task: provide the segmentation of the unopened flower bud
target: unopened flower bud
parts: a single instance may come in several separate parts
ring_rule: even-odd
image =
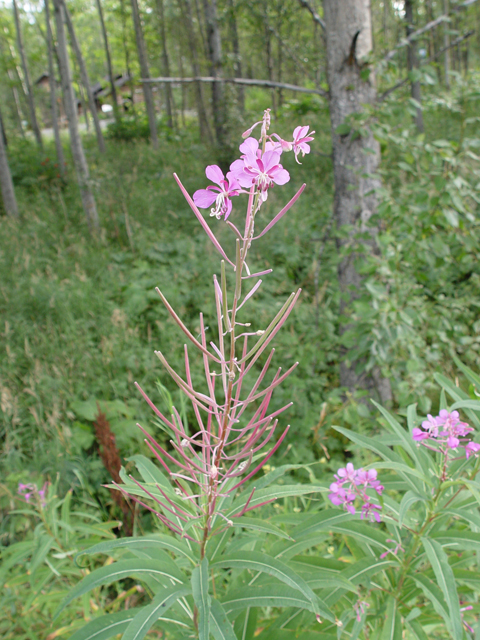
[[[258,330],[256,333],[256,335],[260,336],[264,334],[266,332],[263,330]]]
[[[184,438],[185,439],[182,439],[181,443],[181,447],[184,448],[185,448],[189,445],[189,441],[188,440]]]

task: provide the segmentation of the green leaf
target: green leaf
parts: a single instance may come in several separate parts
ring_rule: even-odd
[[[400,504],[400,507],[398,521],[399,526],[402,526],[406,514],[412,505],[419,501],[424,502],[426,501],[425,497],[420,496],[418,493],[409,490],[407,493],[405,493]]]
[[[199,613],[198,630],[199,640],[209,640],[210,632],[210,621],[211,599],[208,590],[208,561],[205,556],[200,565],[193,570],[192,575],[191,582],[193,597]]]
[[[129,461],[133,461],[144,480],[148,484],[159,484],[162,488],[166,488],[171,492],[172,486],[165,474],[160,469],[157,465],[143,455],[135,455],[128,458]]]
[[[296,464],[289,464],[278,467],[273,470],[269,472],[262,477],[255,479],[254,484],[257,491],[266,488],[279,478],[289,471],[295,470],[306,467],[306,465]]]
[[[293,607],[307,610],[315,614],[312,602],[300,593],[284,585],[270,585],[267,587],[245,587],[228,593],[222,603],[227,614],[236,610],[241,610],[251,607]]]
[[[467,394],[457,387],[447,378],[441,374],[435,373],[434,376],[435,380],[439,383],[456,402],[467,400],[471,400],[470,399]],[[465,411],[466,414],[477,428],[480,428],[480,420],[471,409],[466,408]]]
[[[348,512],[343,511],[334,508],[330,508],[313,514],[307,517],[304,522],[296,527],[295,528],[292,533],[292,537],[296,540],[301,537],[307,536],[311,536],[312,533],[320,531],[330,531],[332,526],[352,520],[357,520],[359,519],[358,515],[353,515]]]
[[[310,600],[316,613],[319,613],[325,617],[333,621],[332,616],[327,607],[320,601],[318,597],[303,579],[287,565],[278,559],[261,552],[255,551],[249,551],[248,554],[238,552],[223,557],[210,566],[220,568],[222,567],[245,570],[249,570],[268,574],[300,592]]]
[[[387,600],[387,605],[386,616],[383,625],[383,629],[381,637],[381,640],[402,640],[402,628],[401,617],[398,611],[397,602],[395,598],[390,595]]]
[[[286,497],[306,495],[312,493],[323,493],[327,491],[327,487],[304,484],[292,484],[286,485],[269,487],[255,492],[249,504],[249,509],[253,507],[269,500],[281,499]],[[245,490],[234,502],[227,516],[230,520],[234,514],[241,512],[251,493]]]
[[[31,560],[29,570],[31,575],[33,575],[40,564],[42,564],[51,548],[55,544],[55,539],[45,533],[40,539],[37,547]]]
[[[232,526],[235,528],[242,528],[259,531],[271,534],[285,539],[292,540],[292,538],[278,527],[272,524],[267,521],[261,520],[258,518],[251,518],[243,516],[232,520]]]
[[[217,599],[212,599],[210,614],[210,622],[212,635],[214,636],[215,640],[237,640],[237,636],[236,636],[231,623],[228,619],[225,611],[221,603]]]
[[[351,125],[350,125],[346,123],[341,123],[343,124],[338,125],[335,131],[336,134],[341,136],[348,135],[352,129]]]
[[[426,576],[422,574],[414,574],[412,577],[417,584],[422,590],[427,599],[431,602],[436,612],[445,620],[449,620],[449,615],[444,596],[442,592],[435,583]]]
[[[426,538],[422,538],[422,543],[436,577],[438,585],[445,597],[449,612],[449,616],[445,620],[447,626],[450,630],[453,638],[456,640],[463,637],[463,627],[460,610],[459,600],[455,580],[452,569],[448,562],[448,558],[440,544],[434,540]]]
[[[333,525],[330,528],[331,531],[354,537],[357,542],[367,544],[372,544],[385,550],[389,549],[390,545],[387,541],[387,537],[385,533],[367,524],[360,522],[345,522],[345,523]]]
[[[111,551],[118,549],[142,549],[150,547],[156,547],[169,550],[175,554],[184,556],[193,563],[196,564],[195,558],[191,551],[184,541],[173,538],[173,537],[161,534],[154,534],[144,537],[128,537],[100,543],[92,547],[77,554],[75,560],[84,555],[91,555],[98,553],[110,554]]]
[[[66,606],[76,598],[88,592],[97,587],[105,585],[131,576],[146,577],[150,577],[156,580],[159,584],[163,586],[166,577],[178,583],[183,582],[178,576],[179,570],[175,572],[176,576],[160,562],[152,559],[145,560],[139,559],[130,559],[121,561],[99,568],[86,576],[72,589],[55,614],[54,619],[63,611]]]
[[[401,440],[403,444],[403,448],[408,452],[416,467],[422,469],[424,477],[428,472],[428,468],[420,452],[412,438],[410,433],[402,427],[400,423],[383,407],[374,401],[372,399],[372,402],[386,419],[388,425],[393,433],[395,433]]]
[[[104,615],[94,619],[89,622],[83,627],[70,636],[69,640],[106,640],[123,632],[141,609],[139,608],[134,608],[116,613]]]
[[[178,599],[191,593],[190,587],[182,586],[181,587],[175,586],[166,589],[157,594],[150,604],[140,609],[125,631],[122,640],[141,640],[148,632],[152,626],[157,620],[161,619],[163,615]]]
[[[449,548],[454,551],[462,552],[467,549],[476,550],[480,550],[480,533],[469,530],[459,531],[449,530],[447,531],[441,531],[430,534],[430,538],[434,540],[441,545]]]

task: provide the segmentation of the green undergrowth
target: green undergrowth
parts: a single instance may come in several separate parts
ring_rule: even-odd
[[[207,326],[213,317],[212,271],[219,270],[219,259],[172,178],[176,171],[190,193],[206,185],[204,167],[215,162],[215,155],[200,142],[192,129],[177,134],[163,129],[158,152],[139,138],[128,142],[109,139],[103,158],[91,138],[85,138],[102,229],[97,240],[89,237],[68,158],[69,180],[64,184],[32,148],[10,147],[22,220],[19,224],[0,218],[1,410],[1,473],[11,488],[19,480],[60,475],[65,487],[81,482],[109,508],[110,495],[98,486],[109,478],[98,456],[92,423],[98,406],[106,412],[123,458],[143,449],[136,420],[161,439],[162,435],[133,385],[136,380],[166,412],[170,401],[182,407],[179,393],[153,353],[160,349],[174,366],[183,372],[183,335],[171,321],[154,288],[159,287],[196,336],[199,331],[198,313],[205,310]],[[480,291],[478,260],[478,124],[464,111],[433,104],[426,113],[427,138],[415,135],[405,103],[393,101],[383,106],[377,126],[384,159],[381,170],[384,179],[379,216],[379,254],[363,264],[366,286],[350,315],[356,322],[344,340],[371,367],[377,365],[391,380],[396,407],[417,401],[423,413],[437,400],[433,391],[433,372],[453,374],[452,349],[474,369],[479,363],[478,295]],[[338,368],[339,339],[336,231],[331,223],[333,192],[328,113],[323,103],[310,100],[286,104],[277,129],[286,136],[298,122],[309,124],[317,131],[313,152],[299,167],[289,155],[283,160],[293,179],[283,188],[272,191],[258,223],[259,229],[307,182],[307,189],[290,213],[254,247],[252,269],[273,268],[250,307],[254,329],[264,328],[291,292],[301,286],[301,301],[278,337],[274,365],[283,367],[300,362],[287,384],[274,395],[274,409],[293,399],[294,405],[285,418],[292,425],[282,461],[328,463],[328,456],[343,457],[347,443],[329,427],[341,423],[361,429],[370,423],[370,408],[339,389]],[[221,222],[209,220],[228,252],[234,249],[230,230]],[[440,141],[440,117],[453,123],[449,129],[464,138]],[[460,96],[471,112],[477,103]],[[237,139],[245,125],[238,122]],[[193,416],[187,408],[187,420],[193,424]]]

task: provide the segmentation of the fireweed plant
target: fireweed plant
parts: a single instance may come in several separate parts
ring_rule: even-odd
[[[190,196],[176,175],[182,193],[222,259],[219,276],[212,277],[216,309],[216,340],[211,339],[201,313],[197,337],[185,325],[160,291],[162,302],[203,363],[204,388],[194,385],[188,345],[184,345],[185,367],[181,374],[173,369],[163,353],[156,352],[164,367],[191,403],[197,423],[192,427],[174,406],[167,418],[139,386],[139,391],[155,414],[157,424],[171,436],[169,446],[162,446],[141,425],[150,452],[160,465],[141,455],[132,456],[141,481],[121,470],[119,490],[154,514],[162,532],[101,543],[76,556],[108,554],[108,562],[88,574],[69,594],[59,611],[89,591],[127,578],[142,582],[144,593],[133,608],[93,617],[71,640],[101,640],[122,634],[123,640],[141,640],[156,623],[164,638],[210,640],[281,640],[298,636],[303,630],[317,640],[345,638],[373,640],[434,637],[461,639],[473,625],[480,579],[474,554],[480,549],[480,485],[476,483],[478,445],[466,438],[474,428],[458,419],[462,408],[476,428],[480,428],[480,404],[444,379],[440,415],[421,422],[412,406],[407,413],[408,430],[380,406],[387,434],[369,437],[338,427],[339,432],[383,460],[358,470],[350,463],[338,471],[331,483],[318,483],[310,467],[311,483],[299,484],[281,477],[298,466],[271,467],[267,464],[281,445],[290,427],[278,431],[279,416],[291,405],[269,410],[272,394],[297,366],[268,375],[274,351],[265,352],[290,314],[301,291],[292,293],[266,328],[258,328],[239,313],[258,290],[269,270],[253,273],[248,260],[249,249],[283,217],[301,195],[304,184],[287,205],[258,231],[270,190],[286,183],[290,176],[281,164],[282,154],[293,150],[297,161],[310,151],[309,127],[296,127],[291,141],[270,133],[269,110],[245,134],[240,153],[225,176],[218,166],[207,166],[206,175],[212,184]],[[225,221],[236,237],[235,257],[229,257],[198,209],[208,209],[211,216]],[[245,220],[240,224],[232,202],[244,195],[247,202]],[[454,406],[447,408],[445,391],[454,398]],[[260,507],[269,518],[253,517]],[[259,140],[251,135],[258,126]]]

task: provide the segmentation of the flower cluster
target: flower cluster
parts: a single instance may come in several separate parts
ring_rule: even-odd
[[[379,513],[381,510],[381,505],[373,503],[371,499],[367,494],[366,490],[370,488],[376,491],[378,495],[382,495],[383,487],[377,479],[377,471],[373,469],[367,470],[362,469],[355,470],[352,463],[348,463],[345,468],[340,468],[335,476],[335,482],[330,485],[330,495],[328,496],[332,503],[337,506],[341,505],[352,514],[356,512],[354,504],[357,498],[363,503],[361,509],[361,518],[379,522],[381,521]]]
[[[32,499],[37,498],[42,508],[46,506],[46,493],[48,485],[48,482],[45,482],[41,490],[36,485],[31,483],[24,484],[19,482],[17,493],[24,499],[26,503],[30,503]]]
[[[300,126],[295,128],[292,141],[285,141],[277,134],[267,135],[270,124],[270,109],[266,109],[263,120],[256,123],[242,135],[245,139],[240,146],[241,157],[232,163],[226,177],[218,166],[212,164],[206,168],[206,177],[218,186],[211,185],[194,193],[193,198],[195,205],[200,208],[209,208],[215,203],[211,210],[211,216],[228,218],[232,209],[231,197],[240,195],[253,187],[258,196],[257,211],[268,196],[268,191],[274,184],[283,185],[290,181],[290,176],[280,163],[281,153],[293,150],[297,163],[300,152],[303,156],[311,151],[308,143],[313,140],[313,131],[309,133],[309,126]],[[253,130],[258,124],[262,124],[260,141],[250,136]]]
[[[449,412],[443,408],[438,416],[434,417],[428,413],[427,420],[422,422],[422,428],[418,427],[414,428],[412,432],[412,436],[414,440],[427,446],[427,441],[439,443],[444,453],[459,447],[464,447],[467,459],[472,454],[477,456],[480,449],[480,444],[470,441],[466,442],[465,436],[474,430],[473,428],[466,423],[460,421],[458,411]]]

